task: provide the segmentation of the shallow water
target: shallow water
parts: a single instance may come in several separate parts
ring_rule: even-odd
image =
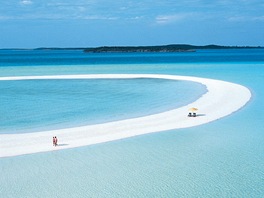
[[[230,52],[224,51],[203,52],[204,56],[184,62],[167,63],[161,60],[157,63],[125,64],[92,64],[73,66],[62,65],[58,66],[53,65],[45,66],[9,66],[0,68],[0,76],[65,74],[92,73],[144,73],[186,75],[219,79],[241,84],[248,87],[251,91],[253,96],[251,101],[243,108],[233,114],[221,119],[201,126],[144,135],[117,141],[78,148],[6,158],[0,158],[0,167],[1,175],[0,184],[1,188],[0,197],[255,197],[264,197],[264,129],[262,121],[264,117],[262,110],[264,95],[263,89],[264,79],[264,61],[260,59],[264,56],[264,50]],[[174,60],[180,55],[180,59],[185,60],[185,56],[194,56],[196,55],[176,54]],[[159,55],[159,59],[166,59],[166,56]],[[200,63],[195,59],[203,59]],[[217,60],[213,57],[217,54]]]
[[[149,115],[162,112],[188,104],[194,101],[206,92],[206,87],[198,83],[187,81],[177,81],[157,79],[138,78],[136,79],[107,79],[57,80],[28,80],[0,81],[0,111],[4,116],[0,116],[0,133],[22,133],[72,127],[102,123],[119,120]]]

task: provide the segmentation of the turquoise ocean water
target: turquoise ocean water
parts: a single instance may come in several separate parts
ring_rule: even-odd
[[[22,133],[86,125],[91,124],[95,124],[124,119],[137,117],[161,112],[186,105],[198,98],[202,94],[206,92],[206,87],[200,84],[187,81],[173,81],[157,79],[136,78],[138,79],[120,79],[80,80],[76,79],[68,80],[30,80],[8,81],[0,81],[0,110],[3,116],[0,117],[0,133]]]
[[[4,50],[0,51],[0,76],[50,75],[65,74],[109,74],[113,73],[138,74],[164,74],[194,76],[224,80],[241,84],[248,87],[252,93],[252,100],[241,110],[222,119],[201,126],[144,135],[117,141],[78,148],[6,158],[0,158],[1,187],[0,197],[264,197],[264,129],[263,124],[264,116],[262,112],[264,95],[263,89],[264,79],[264,49],[244,49],[242,50],[202,50],[194,53],[104,54],[85,54],[80,51],[34,51]],[[134,80],[105,80],[33,81],[10,81],[0,82],[0,105],[1,115],[0,132],[21,133],[37,129],[57,128],[108,121],[151,114],[178,107],[195,100],[207,90],[199,84],[179,81],[153,80],[147,79],[136,79]],[[51,111],[39,114],[40,110],[47,105]],[[61,104],[63,108],[53,108]]]

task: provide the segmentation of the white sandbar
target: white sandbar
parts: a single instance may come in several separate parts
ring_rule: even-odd
[[[100,143],[121,139],[144,134],[162,131],[196,126],[213,121],[228,115],[236,111],[245,105],[251,99],[251,93],[246,87],[232,83],[218,80],[194,77],[166,75],[138,74],[109,74],[103,75],[69,75],[47,76],[4,77],[1,77],[0,80],[12,80],[47,79],[99,79],[154,78],[174,80],[184,80],[197,82],[203,84],[207,87],[208,92],[191,104],[175,109],[161,113],[147,116],[100,124],[56,130],[21,134],[4,134],[0,135],[0,157],[16,156],[19,155],[57,150],[78,147]],[[188,108],[195,107],[199,109],[197,113],[198,117],[188,117]],[[52,146],[52,136],[57,136],[59,140],[59,146],[55,147]]]

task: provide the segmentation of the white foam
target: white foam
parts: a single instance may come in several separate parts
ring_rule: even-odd
[[[4,157],[57,150],[77,147],[95,144],[150,133],[168,130],[182,128],[191,127],[207,123],[218,119],[228,115],[236,111],[246,104],[251,99],[251,93],[246,87],[232,83],[218,80],[203,78],[183,76],[164,75],[144,74],[102,74],[98,75],[68,75],[46,76],[3,77],[0,80],[58,79],[97,79],[140,78],[155,78],[175,80],[185,80],[197,82],[203,84],[207,87],[208,92],[191,104],[175,109],[161,113],[148,116],[100,124],[94,125],[56,130],[46,131],[33,133],[17,134],[4,134],[0,135],[0,157]],[[195,107],[199,109],[197,113],[198,117],[188,117],[188,108]],[[55,147],[52,146],[52,136],[57,136],[59,140],[59,146]]]

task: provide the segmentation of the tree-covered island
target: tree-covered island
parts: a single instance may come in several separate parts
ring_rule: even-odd
[[[204,50],[225,49],[263,49],[263,47],[261,46],[230,46],[212,45],[208,45],[200,46],[184,44],[173,44],[169,45],[149,46],[111,46],[91,47],[87,47],[89,48],[83,47],[69,48],[47,47],[37,48],[33,50],[81,50],[86,53],[124,53],[143,52],[141,53],[148,52],[194,52],[197,50]],[[19,49],[19,50],[23,50],[24,49]]]
[[[199,46],[183,44],[173,44],[171,45],[151,46],[106,46],[90,48],[86,48],[85,47],[84,52],[89,53],[111,53],[115,52],[122,53],[143,52],[194,52],[199,49],[235,49],[254,48],[260,48],[262,47],[242,46],[229,46],[211,45]]]

